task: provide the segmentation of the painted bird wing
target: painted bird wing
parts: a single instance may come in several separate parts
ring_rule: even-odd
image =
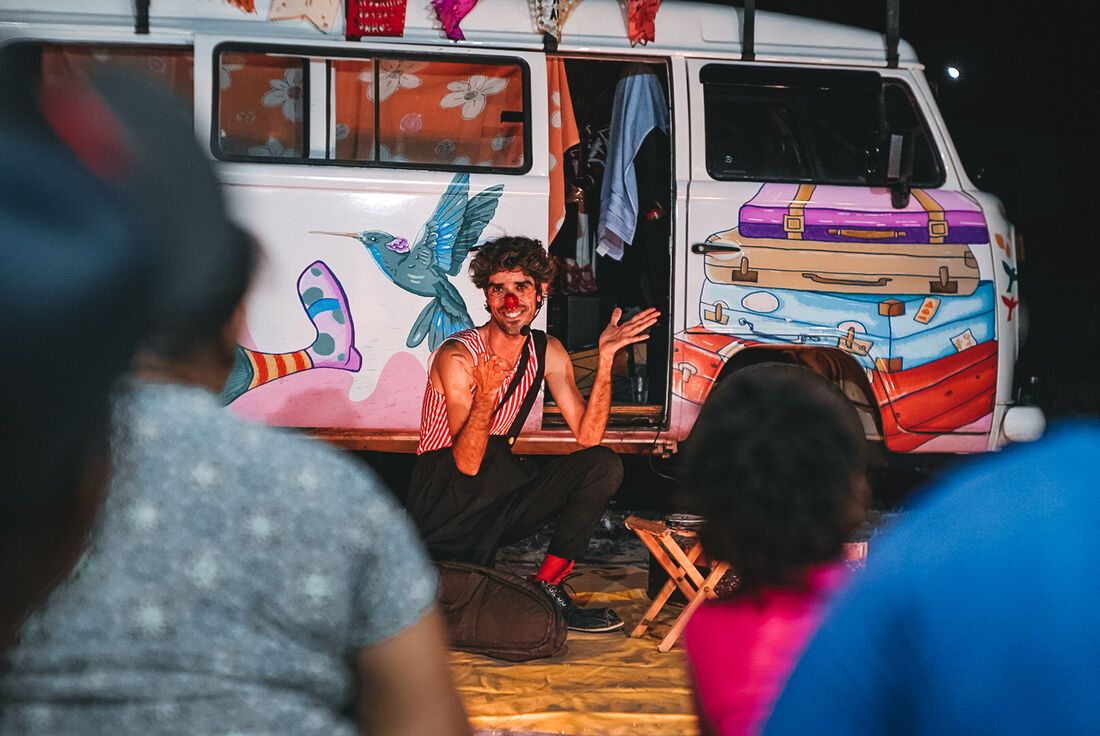
[[[454,243],[462,227],[467,204],[469,187],[469,176],[466,172],[455,175],[447,189],[441,197],[435,210],[425,225],[409,255],[424,263],[434,262],[436,266],[445,271],[451,268]]]
[[[414,322],[406,341],[407,348],[416,348],[427,338],[429,351],[433,351],[450,335],[473,326],[473,322],[467,311],[462,297],[449,282],[441,279],[436,283],[435,290],[436,294],[422,310]]]
[[[450,275],[455,275],[459,272],[470,249],[478,240],[485,227],[494,215],[501,195],[504,189],[504,185],[495,185],[474,196],[466,207],[464,220],[453,245],[449,267],[438,264]]]
[[[442,311],[448,316],[450,323],[462,329],[473,327],[473,321],[468,313],[465,302],[456,288],[448,281],[440,279],[435,288]]]

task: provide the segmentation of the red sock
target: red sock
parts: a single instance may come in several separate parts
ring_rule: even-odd
[[[573,560],[561,558],[551,554],[546,554],[540,569],[534,578],[535,581],[544,580],[555,585],[560,584],[565,577],[571,570],[574,564]]]

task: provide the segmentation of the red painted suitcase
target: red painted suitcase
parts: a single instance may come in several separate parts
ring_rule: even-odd
[[[672,374],[672,392],[696,404],[704,403],[725,363],[730,355],[745,346],[757,343],[753,341],[747,341],[705,330],[701,326],[677,334],[673,343]]]

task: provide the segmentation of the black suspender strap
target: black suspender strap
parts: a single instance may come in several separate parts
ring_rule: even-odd
[[[547,343],[546,333],[540,330],[531,329],[531,333],[534,344],[537,363],[536,375],[513,422],[507,431],[507,439],[509,450],[511,450],[525,422],[542,387],[545,370],[545,358]]]
[[[516,367],[512,380],[506,390],[506,392],[494,410],[493,416],[505,405],[517,389],[525,373],[530,354],[530,341],[526,341],[523,348]]]

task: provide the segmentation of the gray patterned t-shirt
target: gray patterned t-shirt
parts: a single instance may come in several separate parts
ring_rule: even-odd
[[[390,636],[418,619],[435,596],[436,577],[403,511],[371,472],[334,448],[287,432],[242,421],[220,407],[214,395],[200,388],[133,381],[115,403],[115,475],[88,552],[75,571],[25,627],[1,687],[0,734],[354,734],[354,650]]]

